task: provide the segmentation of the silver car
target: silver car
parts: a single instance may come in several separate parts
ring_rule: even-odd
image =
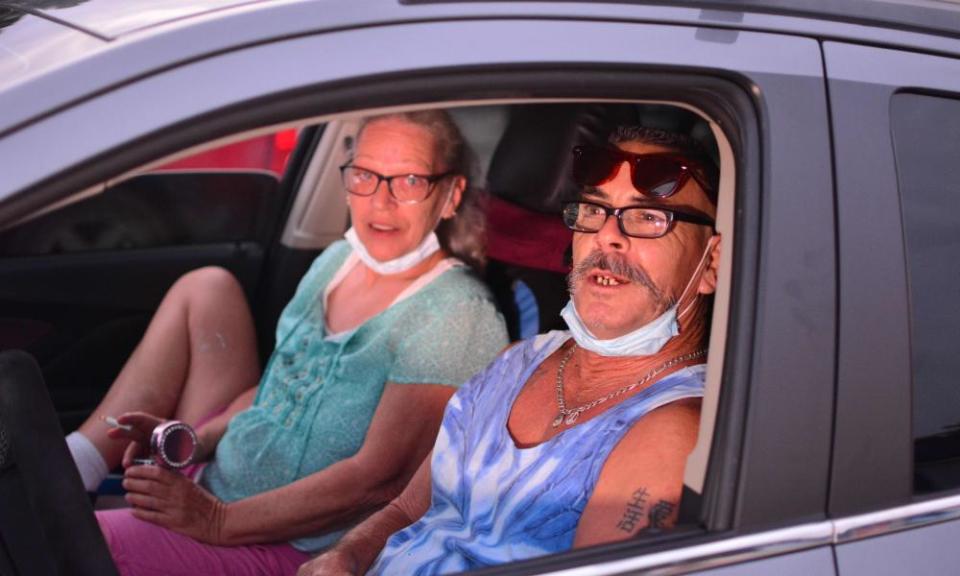
[[[468,135],[493,198],[542,215],[552,215],[561,196],[551,155],[587,114],[632,114],[673,125],[693,116],[721,165],[718,225],[726,246],[714,312],[700,442],[687,465],[682,525],[672,532],[491,568],[485,574],[604,575],[638,573],[767,574],[954,574],[960,572],[960,144],[960,3],[943,0],[854,0],[527,2],[415,0],[0,0],[0,349],[26,349],[41,368],[35,375],[6,355],[0,365],[0,384],[43,376],[62,428],[70,430],[89,414],[134,346],[165,290],[181,273],[213,263],[233,270],[250,296],[265,352],[279,311],[311,260],[346,229],[347,213],[336,169],[348,155],[359,118],[378,110],[442,107],[450,110]],[[0,432],[0,574],[99,573],[103,546],[85,501],[74,507],[72,487],[59,487],[57,451],[39,437],[30,451]],[[496,229],[502,247],[487,279],[502,300],[514,338],[551,327],[563,298],[562,262],[533,262],[518,255],[524,238]],[[534,308],[517,296],[520,284],[532,289]]]

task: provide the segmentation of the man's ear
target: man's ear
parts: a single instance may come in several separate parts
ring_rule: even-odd
[[[708,243],[712,242],[713,244],[709,250],[707,263],[699,284],[698,291],[701,294],[713,294],[716,289],[720,259],[722,238],[718,232],[708,240]]]

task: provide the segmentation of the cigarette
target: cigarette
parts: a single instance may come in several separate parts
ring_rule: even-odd
[[[100,419],[108,425],[113,428],[117,428],[128,432],[133,430],[133,427],[130,425],[120,424],[114,417],[110,416],[101,416]]]

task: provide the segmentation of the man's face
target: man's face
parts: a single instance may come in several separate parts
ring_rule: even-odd
[[[663,237],[653,239],[629,237],[621,233],[615,217],[610,216],[598,233],[573,233],[573,272],[571,276],[572,296],[578,312],[586,327],[599,339],[610,339],[624,335],[652,321],[676,302],[695,271],[713,231],[710,227],[686,222],[674,222],[672,229]],[[687,208],[715,217],[715,209],[695,180],[690,178],[681,190],[668,198],[654,200],[645,196],[635,189],[631,183],[629,166],[624,162],[613,180],[584,191],[582,199],[614,208],[635,205]],[[589,262],[602,255],[621,260],[623,265],[634,269],[637,279],[630,281],[625,274],[615,274]],[[626,142],[616,145],[625,151],[642,154],[668,152],[669,150],[636,142]],[[712,285],[698,282],[689,288],[687,299],[695,294],[712,292]]]

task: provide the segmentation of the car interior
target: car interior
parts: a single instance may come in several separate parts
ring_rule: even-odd
[[[272,349],[276,320],[312,260],[345,232],[350,222],[338,168],[349,159],[361,117],[393,108],[339,114],[266,127],[195,146],[83,190],[0,231],[0,318],[16,319],[0,326],[0,349],[21,349],[30,354],[5,353],[0,359],[44,384],[50,400],[0,391],[0,494],[14,494],[6,486],[18,486],[20,521],[0,524],[0,571],[24,561],[16,550],[52,550],[46,562],[66,566],[85,553],[96,563],[102,541],[65,449],[49,448],[90,414],[137,343],[163,294],[179,275],[202,265],[221,265],[235,274],[245,289],[256,320],[262,362]],[[568,176],[570,151],[575,144],[604,142],[612,125],[637,124],[683,132],[698,140],[721,166],[717,226],[726,247],[733,243],[734,157],[721,127],[702,112],[680,103],[601,101],[530,101],[445,103],[476,155],[474,182],[485,190],[488,263],[482,274],[506,319],[511,341],[565,327],[559,313],[568,298],[565,276],[569,269],[571,232],[560,222],[560,203],[577,194]],[[702,409],[700,438],[687,466],[681,516],[695,523],[706,474],[721,386],[731,275],[731,250],[724,249],[712,318],[706,392]],[[14,429],[37,425],[39,445],[17,448]],[[82,519],[70,522],[69,538],[44,527],[62,513]],[[17,416],[17,401],[32,403],[33,423]],[[33,510],[41,524],[24,533],[18,524]],[[31,478],[55,478],[56,488],[41,490]],[[107,573],[102,564],[72,573]],[[53,573],[51,566],[37,566],[35,574]],[[31,547],[22,548],[16,539],[32,538]],[[118,488],[115,483],[100,490],[106,495]]]

